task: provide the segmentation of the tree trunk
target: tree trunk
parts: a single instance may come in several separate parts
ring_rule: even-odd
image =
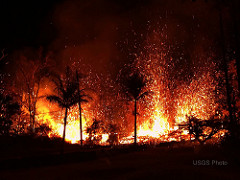
[[[35,133],[35,111],[32,115],[32,132]]]
[[[79,75],[77,69],[76,72],[76,78],[78,86],[78,101],[79,109],[79,113],[80,123],[79,121],[80,125],[80,143],[81,147],[83,144],[83,140],[82,125],[82,114],[81,109],[82,111],[81,106],[81,100],[80,96],[79,83]]]
[[[232,130],[234,121],[233,116],[233,111],[232,107],[231,94],[229,82],[228,71],[228,66],[226,58],[225,47],[225,43],[224,30],[223,28],[222,13],[220,8],[219,17],[220,26],[221,42],[222,50],[223,66],[225,75],[225,79],[226,83],[225,81],[226,90],[227,100],[229,114],[230,124],[230,133]]]
[[[65,152],[64,151],[65,138],[66,132],[67,116],[68,108],[65,108],[65,112],[64,123],[63,133],[62,146],[61,153]]]
[[[232,15],[234,27],[235,37],[235,43],[236,59],[237,75],[238,85],[238,89],[240,93],[240,50],[239,39],[238,24],[237,11],[237,7],[238,3],[234,2],[236,1],[234,0],[232,2]],[[240,96],[239,94],[238,92],[238,96]]]
[[[82,115],[81,104],[80,99],[78,104],[79,106],[79,111],[80,125],[80,143],[82,147],[83,144],[83,138],[82,125]]]
[[[37,109],[36,106],[38,98],[39,91],[40,87],[40,80],[37,85],[37,89],[36,93],[35,97],[36,95],[35,99],[32,95],[33,102],[31,103],[33,103],[33,107],[32,120],[32,132],[35,133],[35,123],[36,109]]]
[[[35,123],[36,109],[36,102],[34,102],[33,107],[34,105],[32,115],[32,132],[35,133]]]
[[[29,83],[27,83],[28,91],[28,107],[30,122],[30,132],[32,135],[33,131],[33,127],[32,116],[31,103],[31,99],[30,95],[31,93],[29,85]]]
[[[134,105],[135,109],[134,113],[135,117],[134,128],[134,144],[137,145],[137,101],[135,98],[135,107]]]

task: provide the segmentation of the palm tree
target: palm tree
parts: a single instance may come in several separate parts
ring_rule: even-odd
[[[19,115],[20,113],[20,105],[15,101],[14,100],[13,96],[9,94],[5,94],[1,92],[0,95],[0,135],[3,136],[9,136],[10,134],[11,127],[13,123],[13,119],[14,115]]]
[[[78,73],[77,69],[76,71],[76,75],[77,91],[77,97],[79,109],[79,115],[80,131],[80,143],[82,147],[83,143],[83,137],[82,122],[82,108],[81,106],[82,102],[87,102],[89,101],[85,98],[91,99],[92,98],[84,93],[84,91],[87,89],[80,89],[80,85],[79,78],[82,78],[82,75]]]
[[[147,83],[143,77],[139,72],[135,72],[133,73],[126,77],[127,78],[123,80],[123,84],[125,91],[126,94],[130,100],[134,100],[134,115],[135,119],[134,126],[134,143],[136,146],[137,142],[137,101],[142,98],[143,98],[150,93],[148,92],[150,91],[142,92],[145,86],[146,88],[146,83]]]
[[[57,103],[60,107],[65,109],[64,124],[62,146],[62,153],[64,149],[65,136],[66,134],[67,114],[69,109],[74,105],[78,103],[78,99],[76,98],[78,93],[78,88],[75,77],[73,75],[71,72],[69,67],[67,67],[66,70],[66,75],[65,79],[63,79],[59,76],[57,74],[53,80],[53,81],[56,87],[57,95],[51,95],[47,96],[47,100]]]

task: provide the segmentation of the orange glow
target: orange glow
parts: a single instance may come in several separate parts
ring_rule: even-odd
[[[179,141],[183,139],[188,139],[187,131],[180,131],[178,128],[178,124],[188,121],[186,117],[192,115],[198,118],[207,120],[214,113],[217,105],[214,101],[215,80],[210,72],[213,72],[214,64],[211,65],[195,74],[186,84],[179,82],[177,83],[172,80],[169,72],[175,69],[172,59],[168,57],[167,49],[155,38],[159,38],[157,34],[153,33],[154,42],[160,49],[150,45],[148,50],[139,57],[137,57],[133,66],[139,69],[149,81],[147,85],[143,91],[151,91],[153,93],[142,100],[138,100],[137,130],[138,142]],[[60,108],[55,105],[49,105],[50,103],[45,100],[39,100],[37,104],[37,119],[39,123],[46,123],[52,128],[52,132],[48,134],[50,138],[55,135],[62,137],[63,129],[63,118],[64,114]],[[73,143],[79,143],[80,135],[78,107],[75,106],[69,110],[68,115],[66,131],[66,141]],[[99,110],[89,111],[87,104],[83,109],[82,117],[83,121],[83,139],[86,140],[88,136],[86,129],[95,117],[93,112],[100,114]],[[122,137],[119,141],[124,144],[133,142],[133,128],[130,132],[125,132],[131,135],[129,136]],[[110,134],[104,133],[100,142],[102,144],[106,145]],[[134,121],[133,115],[129,115],[127,120],[128,124],[132,125]],[[44,95],[44,89],[42,93]]]
[[[144,112],[140,107],[139,111],[138,119],[139,121],[137,129],[138,142],[144,142],[151,141],[151,139],[155,139],[154,141],[177,141],[181,140],[181,134],[186,136],[188,132],[183,132],[177,137],[170,137],[168,134],[174,131],[178,130],[178,123],[186,122],[186,115],[194,115],[200,118],[206,119],[209,115],[209,108],[212,102],[208,99],[210,98],[206,91],[209,89],[201,89],[201,86],[194,94],[190,94],[190,91],[186,91],[178,101],[178,106],[176,110],[175,123],[170,122],[170,120],[163,107],[162,97],[160,92],[155,92],[151,100],[152,107],[151,107]],[[49,106],[49,103],[45,100],[40,100],[37,104],[37,119],[39,123],[46,123],[52,128],[52,132],[49,133],[49,137],[57,136],[62,137],[63,129],[63,112],[57,105],[53,105]],[[78,106],[74,106],[68,113],[67,125],[66,130],[66,141],[73,143],[79,143],[80,138]],[[86,132],[87,124],[91,123],[93,116],[86,111],[83,111],[82,117],[83,121],[83,140],[87,139],[88,135]],[[123,138],[120,143],[133,143],[133,131],[130,136]],[[102,134],[101,144],[106,144],[109,137],[109,134]],[[128,121],[133,120],[133,116],[128,120]],[[51,111],[55,111],[52,114]]]
[[[51,138],[54,134],[55,135],[62,137],[63,131],[63,113],[60,108],[53,106],[57,109],[55,110],[60,110],[60,112],[59,119],[54,119],[53,115],[51,115],[49,107],[47,107],[48,103],[45,102],[47,101],[41,101],[37,104],[38,114],[38,118],[39,122],[43,123],[47,123],[52,129],[52,131],[49,135]],[[78,143],[80,139],[80,127],[79,122],[78,107],[76,106],[74,107],[68,111],[68,115],[66,131],[66,141],[73,143]],[[86,115],[84,112],[82,117],[83,129],[83,140],[87,139],[87,135],[85,132],[87,120]]]
[[[155,138],[159,138],[161,134],[162,135],[168,133],[168,132],[170,129],[170,125],[167,118],[164,115],[162,110],[156,105],[159,103],[156,103],[152,114],[148,120],[149,121],[144,121],[138,128],[137,132],[138,136],[147,136]],[[150,121],[151,119],[151,123]]]

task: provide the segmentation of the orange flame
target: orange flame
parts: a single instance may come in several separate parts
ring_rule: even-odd
[[[212,70],[210,66],[207,71],[196,74],[189,84],[181,85],[177,85],[177,89],[173,89],[174,81],[170,79],[169,71],[171,71],[174,66],[172,58],[167,57],[168,55],[167,51],[160,40],[155,40],[160,37],[155,32],[153,37],[155,45],[159,45],[160,49],[151,45],[147,47],[151,48],[141,57],[137,57],[134,65],[138,68],[145,74],[147,79],[152,81],[147,85],[146,89],[155,93],[150,97],[146,97],[146,102],[140,105],[147,105],[147,110],[143,110],[144,108],[140,107],[138,118],[137,131],[138,138],[145,137],[171,141],[174,140],[181,140],[181,138],[173,137],[169,137],[168,134],[178,129],[177,123],[187,122],[186,115],[193,115],[202,119],[206,119],[213,114],[216,108],[213,91],[215,87],[214,80],[209,72]],[[38,117],[38,121],[44,123],[48,123],[53,130],[49,135],[50,137],[54,135],[62,136],[63,130],[63,113],[55,117],[51,114],[51,110],[62,112],[58,107],[54,106],[53,108],[49,107],[49,103],[45,101],[39,101],[37,105]],[[72,143],[76,143],[80,140],[78,107],[76,106],[71,108],[68,114],[68,122],[66,132],[66,140]],[[88,136],[86,132],[87,124],[92,121],[93,115],[86,110],[83,113],[83,139],[86,140]],[[131,136],[125,137],[119,143],[129,143],[133,142],[133,132]],[[109,134],[103,134],[102,137],[101,144],[106,144],[109,137]],[[176,109],[172,111],[167,109],[171,106]],[[181,134],[186,135],[187,131]],[[130,117],[127,121],[131,121]]]

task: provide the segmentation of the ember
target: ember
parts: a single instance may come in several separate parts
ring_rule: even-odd
[[[178,124],[187,123],[187,116],[194,116],[201,119],[208,119],[213,115],[218,114],[218,105],[216,97],[216,92],[221,71],[216,75],[217,69],[216,65],[209,60],[195,71],[193,76],[189,81],[185,82],[178,81],[172,72],[175,68],[174,61],[170,53],[171,49],[166,49],[167,46],[164,44],[162,32],[154,30],[152,35],[147,39],[145,51],[141,53],[141,56],[136,57],[135,61],[131,66],[140,70],[148,81],[145,90],[152,92],[144,99],[139,101],[137,108],[137,116],[138,120],[137,125],[138,142],[145,143],[149,143],[154,139],[157,141],[177,141],[188,140],[190,136],[186,136],[187,132],[179,130]],[[109,132],[106,127],[109,121],[113,121],[112,117],[109,118],[107,114],[108,108],[107,103],[111,107],[112,99],[101,99],[95,95],[96,90],[89,92],[96,98],[82,107],[83,127],[83,140],[86,141],[89,137],[87,131],[87,127],[92,123],[94,118],[101,118],[106,121],[102,124],[104,130],[101,131],[99,144],[108,144]],[[62,120],[64,117],[64,112],[55,104],[51,104],[43,98],[37,102],[36,109],[36,119],[39,124],[43,123],[48,125],[52,130],[47,136],[52,137],[58,136],[62,138],[64,126]],[[80,143],[79,120],[79,107],[76,105],[69,109],[67,126],[66,131],[66,141],[73,143]],[[120,143],[126,144],[133,143],[134,134],[130,126],[133,122],[133,116],[131,116],[131,108],[132,100],[125,108],[130,108],[130,112],[125,111],[127,119],[122,120],[128,122],[127,126],[121,122],[117,122],[118,126],[129,129],[129,136],[121,135],[121,132],[116,132],[120,137]],[[94,86],[98,87],[97,91],[104,95],[104,90],[100,83],[104,82],[104,78],[92,81],[93,77],[88,77],[87,82],[90,89],[94,89]],[[52,94],[54,87],[50,84],[43,89],[40,88],[39,94],[44,95]],[[118,87],[117,83],[108,80],[105,88]],[[121,104],[124,98],[118,97],[117,103]],[[114,97],[114,93],[108,93],[108,97]],[[122,118],[117,114],[112,113],[115,117]],[[113,90],[120,94],[120,89]],[[219,114],[219,116],[226,116],[226,114]],[[25,108],[26,113],[30,113]],[[104,101],[105,105],[101,102]]]
[[[148,160],[152,153],[158,160],[168,157],[168,153],[182,153],[190,159],[183,160],[175,155],[168,159],[175,161],[181,159],[187,170],[194,156],[196,162],[211,162],[211,159],[201,160],[200,157],[209,157],[218,162],[225,162],[225,159],[217,159],[220,155],[212,156],[212,152],[227,154],[231,152],[238,152],[240,145],[240,123],[239,119],[240,107],[240,55],[239,22],[240,14],[238,10],[240,3],[235,0],[224,1],[188,0],[169,1],[165,0],[150,0],[114,1],[104,0],[94,1],[62,0],[31,2],[20,1],[17,3],[10,1],[1,3],[1,29],[6,32],[0,34],[0,142],[2,146],[0,160],[0,164],[6,164],[6,168],[32,166],[53,165],[63,163],[70,164],[88,160],[99,160],[96,175],[110,173],[107,179],[116,179],[110,174],[123,163],[112,162],[110,157],[126,152],[131,154],[121,170],[123,175],[135,169],[149,174],[138,179],[159,179],[151,176],[157,173],[149,172],[151,168],[164,169],[167,165],[149,162],[149,167],[145,167],[140,163]],[[78,175],[87,179],[95,179],[90,177],[85,178],[85,174],[95,175],[90,162]],[[143,156],[146,150],[146,158],[139,158],[131,164],[140,164],[135,167],[124,168],[132,158]],[[135,179],[131,173],[127,178],[119,175],[118,179]],[[180,171],[178,167],[165,172]],[[195,173],[194,169],[189,169],[188,173]],[[49,177],[44,179],[67,179]],[[193,163],[197,166],[205,163]],[[232,155],[225,158],[234,159]],[[216,167],[222,163],[215,163]]]

